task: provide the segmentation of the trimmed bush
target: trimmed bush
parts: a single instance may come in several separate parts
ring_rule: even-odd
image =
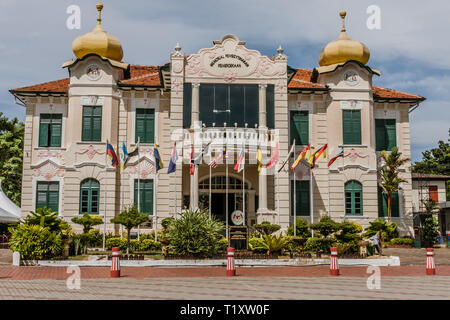
[[[335,240],[331,238],[320,238],[315,237],[311,238],[308,238],[304,246],[304,251],[311,252],[318,254],[324,253],[328,253],[330,252],[330,248],[335,244]]]
[[[267,221],[264,221],[260,224],[254,224],[253,226],[260,234],[265,235],[270,235],[277,231],[282,227],[280,226],[275,224],[271,224],[271,223]]]
[[[392,245],[407,245],[412,246],[413,244],[413,240],[409,238],[392,238],[389,243]]]
[[[256,237],[252,237],[250,238],[249,239],[249,249],[254,252],[257,253],[265,253],[268,251],[268,247],[266,243],[262,238]]]
[[[379,231],[383,232],[382,233],[382,237],[384,242],[388,242],[393,238],[397,238],[398,236],[397,224],[393,222],[388,222],[382,219],[377,219],[375,220],[370,222],[370,224],[365,230],[364,238],[368,238],[374,235]]]
[[[121,251],[122,250],[126,250],[127,244],[127,242],[124,238],[123,240],[119,237],[114,237],[106,240],[106,248],[111,251],[112,247],[119,247]]]
[[[140,243],[139,244],[139,251],[154,251],[161,250],[161,243],[152,239],[141,239]]]
[[[335,234],[336,239],[341,243],[352,243],[361,240],[361,236],[360,234],[363,230],[362,226],[358,223],[349,221],[345,221],[339,224],[340,233]]]
[[[216,251],[221,252],[223,252],[227,250],[228,246],[228,241],[224,236],[223,238],[219,240],[216,247]]]
[[[327,238],[334,233],[339,230],[340,226],[340,224],[331,219],[329,216],[323,216],[320,220],[319,222],[311,224],[310,229],[317,231],[325,238]]]
[[[301,218],[297,218],[296,221],[296,236],[300,237],[307,238],[311,237],[311,232],[309,229],[308,224],[306,220]],[[292,224],[288,229],[287,233],[289,236],[293,236],[294,234],[294,227]]]
[[[22,259],[30,259],[37,260],[51,258],[62,254],[63,244],[61,234],[57,232],[51,232],[49,228],[36,225],[21,224],[16,227],[9,229],[12,235],[10,241],[10,247],[12,250],[20,253]]]

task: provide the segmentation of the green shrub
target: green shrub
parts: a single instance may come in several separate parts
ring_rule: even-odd
[[[126,240],[119,237],[114,237],[106,240],[106,248],[111,251],[112,247],[119,247],[121,251],[122,250],[126,250],[127,244]]]
[[[356,222],[345,221],[339,224],[339,228],[340,232],[335,234],[336,239],[341,243],[352,243],[361,240],[361,235],[358,233],[361,233],[363,229],[361,225],[360,224]]]
[[[183,211],[179,216],[179,218],[171,221],[167,226],[167,232],[164,232],[163,239],[169,243],[170,248],[174,254],[179,255],[212,256],[216,251],[217,245],[222,236],[220,233],[224,230],[224,223],[217,221],[214,217],[210,218],[207,210],[197,210],[193,211],[188,209]]]
[[[32,260],[46,259],[58,256],[62,254],[63,246],[62,238],[60,233],[54,231],[50,231],[50,228],[37,225],[20,224],[16,227],[8,229],[11,233],[10,246],[11,250],[19,252],[22,259],[34,259]]]
[[[267,253],[270,254],[275,253],[279,253],[283,251],[285,249],[288,239],[280,234],[280,235],[277,236],[273,235],[263,235],[264,242],[265,242],[268,248],[268,249]]]
[[[427,217],[422,224],[421,228],[420,229],[420,236],[424,246],[428,247],[432,247],[435,244],[439,242],[439,223],[437,219],[432,217]]]
[[[88,233],[92,228],[92,227],[103,223],[103,222],[102,218],[97,215],[91,215],[87,213],[86,213],[81,217],[75,217],[71,219],[72,223],[79,224],[83,226],[83,233]]]
[[[135,239],[131,239],[130,242],[130,248],[131,252],[135,252],[135,251],[139,250],[140,242],[139,240]]]
[[[337,243],[338,253],[339,255],[344,254],[355,254],[359,252],[359,247],[357,243],[358,242],[348,242],[344,243]]]
[[[382,233],[382,239],[384,242],[388,242],[393,238],[397,238],[398,236],[397,224],[393,222],[388,222],[383,219],[377,219],[375,220],[370,222],[370,225],[365,229],[364,238],[368,238],[374,235],[379,231],[383,232]]]
[[[413,244],[413,240],[409,238],[394,238],[390,240],[390,244],[395,245],[408,245],[412,246]]]
[[[289,236],[289,235],[285,237],[286,239],[286,241],[285,250],[289,252],[289,253],[292,258],[294,254],[299,252],[301,247],[303,246],[307,239],[302,237],[296,236]]]
[[[227,250],[228,246],[228,241],[224,236],[223,238],[219,240],[216,247],[216,251],[218,252],[222,252]]]
[[[331,219],[329,216],[325,216],[321,218],[319,222],[311,224],[310,227],[311,229],[319,232],[324,238],[328,238],[330,235],[339,230],[340,226],[340,224]]]
[[[335,244],[335,240],[331,238],[323,238],[311,237],[313,238],[308,238],[304,246],[304,251],[311,252],[318,254],[324,253],[328,253],[330,252],[330,248]]]
[[[308,224],[306,220],[301,218],[297,218],[296,221],[296,236],[302,237],[305,238],[311,237],[311,233],[309,229]],[[294,227],[292,224],[288,229],[287,233],[289,236],[293,236],[294,234]]]
[[[142,234],[141,233],[140,238],[141,242],[143,240],[149,239],[154,240],[155,238],[154,233],[151,233],[147,234]]]
[[[260,234],[265,235],[270,235],[277,231],[282,227],[280,226],[275,224],[271,224],[271,223],[267,221],[264,221],[260,224],[254,224],[253,226]]]
[[[249,239],[249,249],[254,252],[257,253],[267,253],[267,252],[269,249],[267,243],[262,238],[258,237],[252,237],[250,238]]]
[[[70,236],[72,232],[72,229],[68,223],[58,217],[58,212],[52,212],[51,208],[44,207],[42,208],[37,208],[35,212],[31,211],[29,215],[24,219],[23,223],[29,225],[38,225],[42,227],[45,227],[49,228],[50,232],[55,232],[60,233],[62,238],[66,238]]]
[[[102,246],[103,242],[103,234],[100,233],[99,230],[95,229],[90,229],[87,234],[87,245],[91,247],[93,247]]]

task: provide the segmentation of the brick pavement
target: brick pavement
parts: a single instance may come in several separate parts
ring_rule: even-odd
[[[36,280],[6,280],[0,281],[0,299],[60,299],[93,300],[104,299],[109,300],[150,299],[155,300],[160,299],[219,300],[291,299],[298,300],[302,299],[339,300],[362,299],[366,300],[379,299],[399,300],[412,299],[450,299],[450,276],[416,277],[407,276],[399,277],[382,276],[380,289],[367,289],[366,278],[356,277],[239,277],[228,278],[222,277],[189,278],[183,277],[138,279],[134,278],[106,279],[82,279],[80,289],[68,289],[65,280],[44,279]]]
[[[224,277],[226,271],[225,267],[121,267],[121,276],[124,278],[160,278],[183,277],[195,278],[208,277]],[[237,273],[238,277],[329,277],[329,266],[303,266],[301,267],[237,267]],[[36,279],[56,279],[63,280],[68,278],[67,267],[28,266],[26,267],[0,266],[0,280],[16,280],[21,279],[25,280]],[[421,266],[410,266],[380,267],[382,276],[425,276],[425,265]],[[87,279],[110,278],[110,267],[80,267],[82,279]],[[345,277],[367,277],[367,266],[340,266],[340,274]],[[436,266],[436,274],[442,276],[450,276],[450,266]]]

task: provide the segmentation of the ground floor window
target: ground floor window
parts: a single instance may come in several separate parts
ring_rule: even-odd
[[[36,208],[41,208],[45,207],[50,208],[54,213],[59,211],[58,204],[59,206],[59,182],[37,182]]]
[[[295,206],[294,203],[294,180],[291,180],[290,187],[290,215],[293,216],[294,214],[294,206],[296,211],[296,216],[310,216],[310,185],[309,180],[305,181],[295,181],[295,191],[296,195],[295,202]]]
[[[348,181],[345,185],[345,215],[363,215],[362,200],[362,184],[357,181],[351,180],[353,181]]]
[[[98,181],[94,179],[86,179],[81,182],[80,189],[80,214],[86,214],[84,213],[93,214],[99,214],[99,209],[100,185]]]
[[[379,187],[378,190],[378,211],[379,217],[388,217],[388,199],[387,195],[383,192],[381,187]],[[398,192],[394,192],[391,198],[391,217],[399,217],[399,197]]]
[[[134,179],[134,203],[137,207],[139,202],[139,211],[146,214],[153,215],[153,180],[150,179],[146,180],[142,180]]]

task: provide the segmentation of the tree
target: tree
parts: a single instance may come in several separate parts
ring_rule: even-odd
[[[317,230],[324,238],[328,238],[330,235],[339,230],[340,225],[341,224],[337,223],[328,216],[325,216],[321,218],[319,222],[311,224],[310,227],[313,230]]]
[[[83,233],[88,233],[90,229],[92,229],[93,226],[102,224],[103,222],[102,218],[96,215],[91,215],[87,213],[85,213],[81,218],[77,217],[72,218],[71,221],[75,223],[75,224],[79,224],[83,226]]]
[[[16,118],[10,120],[0,112],[0,178],[2,181],[2,187],[6,195],[16,204],[20,207],[21,197],[22,175],[23,152],[24,140],[24,124]]]
[[[383,191],[388,197],[388,221],[390,221],[391,211],[391,203],[392,195],[400,189],[400,184],[407,181],[399,177],[399,168],[410,160],[409,158],[402,158],[402,153],[398,151],[398,147],[393,147],[389,154],[386,150],[381,151],[381,156],[384,162],[384,164],[381,169],[381,181],[380,185]]]
[[[431,216],[426,218],[422,224],[420,231],[421,238],[425,247],[431,247],[439,241],[439,223],[437,219]]]
[[[411,170],[416,173],[435,174],[446,175],[450,175],[450,128],[449,130],[449,134],[448,143],[441,140],[438,143],[438,147],[433,149],[422,152],[422,161],[415,162]],[[447,181],[447,199],[450,199],[450,181]]]
[[[121,224],[126,228],[127,232],[127,254],[129,254],[130,242],[130,235],[131,229],[138,226],[144,222],[148,220],[148,215],[140,212],[137,207],[133,205],[120,213],[118,216],[110,220],[113,223]]]
[[[267,221],[264,221],[260,224],[254,224],[253,226],[257,231],[263,235],[270,235],[277,231],[282,227],[280,226],[275,224],[271,224],[271,223]]]
[[[311,236],[311,232],[309,230],[308,224],[306,220],[301,218],[297,218],[296,221],[296,234],[298,237],[307,238]],[[289,236],[293,236],[294,234],[294,228],[292,224],[291,226],[289,226],[287,233]]]
[[[37,208],[35,212],[33,211],[29,212],[32,213],[25,218],[23,223],[29,225],[38,225],[42,227],[47,227],[52,232],[62,233],[61,234],[63,238],[67,238],[71,234],[72,230],[69,224],[63,220],[59,218],[57,212],[52,212],[51,208],[44,207],[42,208]]]

